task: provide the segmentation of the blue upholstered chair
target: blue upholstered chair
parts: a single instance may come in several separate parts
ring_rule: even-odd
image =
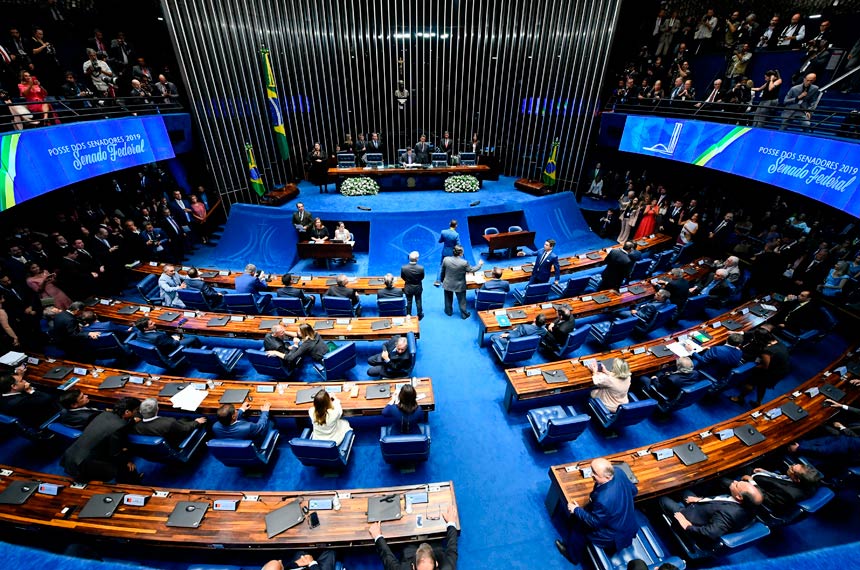
[[[294,370],[289,368],[281,358],[267,355],[265,351],[254,349],[245,349],[245,356],[259,374],[280,378],[286,378],[290,376]],[[299,367],[297,362],[296,368]]]
[[[266,314],[270,306],[272,296],[265,294],[256,297],[250,293],[230,293],[223,296],[225,309],[232,314],[246,314],[253,315]]]
[[[290,447],[298,460],[304,465],[335,469],[342,469],[347,466],[355,435],[353,430],[348,431],[343,440],[339,446],[332,441],[315,440],[311,439],[312,428],[306,428],[299,437],[292,438],[289,442]]]
[[[397,317],[406,315],[406,297],[403,296],[398,298],[378,298],[377,301],[378,312],[379,316],[388,317]]]
[[[588,414],[577,414],[572,406],[564,407],[557,405],[529,410],[526,414],[538,444],[543,447],[574,440],[582,434],[588,426],[589,418]]]
[[[417,463],[426,461],[429,456],[431,440],[430,424],[419,424],[420,433],[404,435],[393,433],[391,426],[382,426],[380,430],[380,446],[383,458],[388,464]]]
[[[300,298],[292,297],[272,297],[271,302],[272,307],[275,313],[280,316],[287,316],[302,317],[312,315],[312,310],[315,300],[312,296],[306,295],[307,301],[303,304]]]
[[[227,439],[210,439],[207,443],[207,447],[213,456],[226,466],[237,467],[251,467],[267,465],[274,454],[280,437],[278,430],[271,426],[259,446],[251,440]]]
[[[635,316],[592,324],[591,323],[590,336],[603,346],[607,346],[613,343],[624,339],[633,332],[634,327],[640,320]]]
[[[546,339],[550,336],[545,334],[540,344],[540,348],[544,351],[551,354],[557,358],[562,358],[567,354],[581,347],[588,336],[590,329],[590,325],[586,325],[577,328],[567,336],[564,343],[558,346],[547,344]]]
[[[631,392],[628,396],[630,401],[628,403],[620,405],[614,413],[609,411],[602,400],[595,398],[590,398],[588,402],[588,406],[597,421],[606,429],[615,429],[637,424],[651,416],[657,408],[657,402],[651,398],[640,400]]]
[[[177,293],[180,300],[184,303],[186,308],[190,310],[209,311],[213,310],[213,306],[208,302],[200,290],[186,288],[178,290]]]
[[[341,297],[327,296],[322,296],[322,306],[324,311],[327,316],[338,317],[356,317],[356,311],[350,299]]]
[[[499,232],[498,228],[494,227],[488,227],[484,229],[483,235],[494,235],[499,234]]]
[[[231,375],[243,354],[241,349],[236,348],[214,347],[210,348],[204,347],[199,349],[193,348],[185,348],[183,352],[186,358],[186,362],[199,371],[220,375]]]
[[[160,463],[187,463],[204,441],[207,435],[206,429],[201,427],[192,431],[177,447],[173,447],[162,436],[151,436],[135,434],[129,434],[128,439],[129,449],[131,453],[148,461]]]
[[[491,347],[493,352],[502,364],[507,364],[529,359],[533,356],[541,340],[541,335],[529,335],[526,336],[508,339],[506,342],[497,336],[492,337]]]
[[[653,260],[645,258],[635,262],[627,279],[627,282],[632,283],[641,280],[647,276],[651,267],[653,264]]]
[[[322,362],[313,362],[313,367],[325,381],[344,378],[346,373],[354,367],[356,363],[356,346],[355,342],[348,342],[329,352],[323,357]]]
[[[652,275],[665,272],[671,268],[671,263],[672,259],[675,255],[675,251],[671,249],[655,254],[652,260],[652,265],[649,270]]]
[[[634,329],[637,334],[642,335],[646,334],[659,328],[670,322],[674,316],[677,309],[675,305],[670,302],[665,302],[659,307],[655,316],[649,322],[642,319],[637,315],[636,317],[638,320]]]
[[[723,378],[716,377],[703,368],[699,368],[699,373],[711,382],[711,386],[708,390],[709,393],[717,393],[729,387],[741,384],[749,377],[756,366],[756,362],[746,362],[734,368]]]
[[[475,293],[475,309],[478,311],[498,309],[504,307],[507,295],[507,292],[500,290],[490,290],[478,289]]]
[[[137,290],[146,303],[153,305],[161,305],[161,296],[160,288],[158,284],[158,277],[155,275],[147,275],[137,283]]]
[[[673,398],[669,398],[658,390],[653,382],[649,388],[643,389],[643,393],[657,401],[658,408],[661,412],[666,413],[686,408],[701,399],[708,391],[712,385],[710,381],[706,379],[694,384],[683,388],[677,397]]]
[[[596,570],[626,570],[628,563],[633,560],[643,560],[649,569],[655,569],[665,563],[672,564],[680,570],[685,570],[686,562],[680,558],[669,554],[645,516],[637,510],[635,514],[638,530],[631,545],[610,555],[602,548],[589,543],[587,550],[587,555]]]
[[[174,369],[184,362],[185,358],[184,353],[184,347],[180,346],[175,350],[166,356],[152,344],[136,340],[132,340],[128,342],[128,346],[134,354],[146,362],[155,366],[168,369]]]
[[[131,353],[131,349],[126,345],[128,341],[136,337],[136,333],[125,334],[121,340],[116,333],[108,332],[109,333],[102,332],[97,338],[91,338],[87,336],[83,341],[83,350],[81,355],[90,361],[102,359],[117,358],[128,357]]]
[[[522,227],[518,225],[510,225],[508,228],[508,232],[519,232],[524,231]]]
[[[707,294],[703,294],[689,297],[682,311],[681,318],[688,320],[692,320],[704,315],[707,305],[709,297]]]
[[[673,523],[674,519],[663,513],[662,519],[668,527],[683,551],[683,558],[687,560],[698,560],[713,557],[725,552],[736,551],[755,542],[769,535],[771,530],[759,521],[755,521],[740,531],[723,535],[716,544],[705,547],[698,544],[685,532],[677,528]]]
[[[55,420],[46,426],[47,431],[53,434],[57,438],[64,441],[66,445],[70,445],[79,438],[83,431],[69,427]]]
[[[551,284],[550,282],[546,283],[534,283],[526,285],[524,289],[520,290],[514,289],[512,292],[513,296],[518,304],[522,305],[540,303],[545,302],[548,298],[550,292]]]
[[[563,282],[553,283],[551,287],[552,292],[563,298],[570,298],[581,294],[588,286],[592,276],[590,275],[575,275]]]
[[[789,349],[793,351],[816,344],[825,338],[836,325],[837,321],[831,312],[824,307],[819,307],[820,318],[818,327],[797,333],[792,332],[784,329],[777,329],[774,331]]]

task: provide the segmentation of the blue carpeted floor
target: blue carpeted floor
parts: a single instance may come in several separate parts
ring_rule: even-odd
[[[352,419],[358,437],[348,469],[339,476],[328,478],[297,463],[285,442],[299,430],[291,420],[281,422],[284,443],[274,465],[262,473],[243,474],[240,470],[227,468],[205,454],[195,464],[178,467],[141,463],[150,484],[184,488],[240,490],[267,489],[343,489],[454,480],[463,530],[460,545],[460,568],[469,570],[481,568],[569,568],[552,545],[560,531],[546,513],[543,502],[549,481],[547,471],[551,465],[613,453],[697,430],[738,414],[739,408],[722,397],[697,404],[668,418],[656,417],[609,439],[592,425],[579,439],[548,454],[537,449],[522,407],[507,413],[501,405],[505,387],[504,373],[487,350],[477,347],[475,317],[465,321],[442,314],[442,290],[432,287],[432,271],[439,259],[428,256],[424,298],[426,318],[422,321],[416,375],[433,377],[437,404],[429,420],[434,434],[430,461],[405,474],[383,463],[378,446],[378,420]],[[503,181],[491,189],[486,187],[476,196],[453,196],[442,193],[421,193],[423,209],[431,210],[439,202],[445,216],[461,197],[467,209],[470,200],[506,194],[502,207],[553,214],[541,220],[528,218],[528,226],[538,230],[538,240],[549,234],[561,236],[567,252],[582,252],[604,244],[589,234],[570,196],[552,196],[539,200],[502,188]],[[719,561],[726,564],[762,561],[772,557],[855,541],[859,520],[856,509],[840,509],[836,501],[815,516],[789,528],[780,530],[754,547]],[[814,350],[792,359],[793,373],[768,394],[783,393],[820,370],[846,347],[846,340],[837,335]],[[160,568],[183,568],[192,560],[257,564],[266,559],[266,554],[217,552],[217,557],[209,553],[172,553],[162,556],[128,552],[127,557]],[[59,473],[58,452],[20,440],[11,440],[0,449],[0,462]],[[379,569],[380,563],[370,550],[345,553],[346,565],[352,570]],[[333,211],[340,202],[356,200],[334,195],[304,196],[308,210]],[[408,216],[385,212],[383,219],[389,233],[398,232],[398,224],[417,222]],[[192,259],[200,266],[217,265],[220,246]],[[381,204],[396,201],[402,206],[410,202],[405,193],[372,197]],[[564,400],[584,412],[584,396]],[[388,270],[400,265],[400,256],[388,255]],[[359,363],[351,378],[365,378],[365,366]],[[256,375],[245,365],[237,377],[251,379]],[[363,357],[379,348],[360,342]],[[306,369],[304,378],[317,379],[312,371]],[[593,346],[584,348],[582,354],[598,350]],[[441,217],[430,212],[425,214],[437,221]],[[365,304],[372,308],[372,299],[365,298]],[[221,341],[242,345],[245,341]],[[654,338],[668,331],[658,330]]]

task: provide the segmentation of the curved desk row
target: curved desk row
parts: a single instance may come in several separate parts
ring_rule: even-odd
[[[479,345],[483,345],[486,334],[503,332],[524,323],[532,323],[538,314],[543,314],[549,322],[555,320],[558,314],[555,305],[565,304],[570,307],[575,317],[583,317],[616,310],[640,303],[652,299],[657,291],[656,283],[658,279],[670,279],[670,274],[663,274],[621,288],[618,292],[611,290],[598,291],[577,297],[556,299],[543,303],[518,306],[505,309],[479,311],[478,316],[480,321],[478,335]],[[701,278],[711,271],[711,267],[702,260],[681,267],[686,270],[683,277],[691,282]],[[496,317],[502,310],[511,322],[510,327],[502,327]],[[600,303],[594,299],[599,295],[608,298]],[[510,311],[522,311],[524,315],[512,315]],[[634,293],[630,290],[631,286],[636,291],[640,286],[643,290]]]
[[[371,545],[367,519],[367,498],[392,496],[400,500],[402,519],[381,523],[387,542],[397,543],[444,538],[447,526],[441,515],[456,499],[452,482],[384,488],[316,491],[231,491],[163,489],[146,486],[91,483],[82,488],[75,488],[70,478],[3,466],[13,473],[0,476],[0,493],[14,482],[31,481],[61,485],[57,496],[36,492],[22,505],[0,504],[0,522],[10,525],[81,534],[97,538],[130,541],[141,546],[159,545],[190,548],[272,549],[293,548],[332,548]],[[341,506],[339,510],[316,510],[321,524],[312,530],[305,521],[271,538],[267,536],[265,518],[267,514],[295,500],[305,507],[313,499],[332,500],[337,491]],[[111,518],[79,518],[80,512],[91,498],[108,492],[147,496],[144,506],[120,504]],[[184,501],[204,502],[209,507],[197,528],[167,527],[168,518],[175,509],[185,510],[179,503]],[[406,513],[404,493],[427,492],[427,503],[414,504]],[[214,510],[215,500],[238,501],[235,511]],[[423,528],[415,526],[418,515],[424,517]]]
[[[300,324],[305,323],[312,325],[323,338],[329,340],[356,340],[385,341],[396,335],[405,335],[410,331],[419,339],[419,322],[417,318],[395,317],[374,317],[352,318],[321,317],[315,318],[242,315],[230,315],[226,313],[204,312],[137,304],[105,299],[99,300],[91,307],[100,318],[131,326],[143,316],[149,316],[160,330],[173,331],[210,336],[257,338],[262,339],[274,324],[280,323],[285,325],[289,331],[297,332]],[[229,321],[222,326],[210,326],[210,320],[229,316]],[[374,330],[372,324],[387,320],[391,326]],[[318,324],[330,321],[335,325],[329,329],[317,328]],[[176,314],[172,321],[160,320],[167,314]]]
[[[758,316],[752,309],[759,311],[760,304],[758,300],[752,300],[731,311],[691,328],[677,332],[670,336],[633,345],[620,349],[576,358],[557,361],[531,366],[506,369],[507,384],[504,405],[508,411],[515,401],[527,400],[565,393],[582,391],[593,387],[592,373],[582,362],[591,358],[602,360],[618,357],[624,358],[630,366],[631,374],[635,376],[653,372],[675,361],[676,355],[657,356],[649,350],[673,342],[682,336],[691,334],[697,331],[705,332],[712,339],[699,343],[704,347],[716,346],[724,343],[731,332],[723,323],[729,321],[735,323],[738,327],[735,332],[740,332],[752,329],[767,321],[774,313]],[[568,379],[564,382],[548,384],[541,373],[560,369]],[[713,327],[719,323],[720,327]]]
[[[636,500],[641,501],[685,489],[698,482],[732,472],[796,440],[831,419],[839,409],[822,406],[826,395],[819,393],[811,397],[809,390],[829,383],[845,393],[841,403],[849,404],[860,398],[860,388],[850,385],[848,372],[841,376],[833,370],[857,358],[857,346],[846,352],[823,371],[793,390],[755,409],[703,430],[606,457],[614,463],[626,462],[639,482]],[[584,460],[576,463],[552,466],[549,471],[551,485],[545,503],[551,514],[558,505],[575,500],[581,502],[586,500],[593,487],[593,479],[583,477],[580,469],[588,466],[591,460]],[[691,443],[700,447],[708,459],[704,461],[687,466],[674,454],[663,460],[657,460],[654,451]],[[748,429],[744,426],[752,426],[764,436],[764,440],[748,447],[735,435],[721,441],[717,434],[724,430]],[[788,403],[794,403],[809,414],[795,422],[784,414],[770,420],[765,413]]]
[[[264,402],[271,405],[270,416],[306,418],[311,403],[296,404],[298,391],[310,388],[326,389],[338,394],[345,416],[378,416],[390,399],[386,398],[367,399],[367,387],[383,385],[387,381],[333,382],[256,382],[233,380],[210,380],[211,386],[207,385],[207,380],[165,375],[154,376],[144,373],[113,368],[98,367],[68,360],[49,360],[37,355],[30,355],[37,363],[28,364],[26,376],[32,383],[43,386],[58,387],[77,377],[74,387],[88,394],[93,402],[109,406],[121,397],[156,398],[164,409],[172,409],[171,397],[158,395],[170,384],[198,383],[209,392],[195,412],[200,414],[215,415],[220,405],[219,401],[227,389],[248,389],[253,401],[250,413],[257,413]],[[418,395],[420,407],[427,412],[435,410],[435,398],[431,378],[416,378],[412,381]],[[132,379],[121,388],[109,389],[98,389],[105,379],[112,376],[127,376]],[[58,379],[47,379],[44,375],[57,367],[67,367],[73,369],[65,377]],[[409,383],[409,379],[387,380],[394,394],[397,384]],[[350,395],[357,387],[356,396]]]

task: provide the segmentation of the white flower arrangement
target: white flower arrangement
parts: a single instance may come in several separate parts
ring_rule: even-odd
[[[368,177],[361,176],[348,178],[342,183],[340,193],[345,196],[355,196],[374,195],[378,194],[380,186],[376,180]]]
[[[444,183],[444,190],[447,192],[457,193],[464,192],[477,192],[479,189],[479,181],[475,176],[469,175],[456,175],[446,179]]]

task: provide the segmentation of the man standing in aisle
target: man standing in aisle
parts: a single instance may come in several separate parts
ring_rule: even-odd
[[[470,265],[463,257],[463,248],[459,245],[455,245],[452,254],[443,259],[441,271],[442,283],[444,294],[444,312],[451,317],[453,313],[453,298],[456,293],[462,319],[468,319],[471,315],[466,308],[466,273],[472,273],[479,270],[483,264],[483,259],[475,266]]]
[[[453,255],[453,248],[460,245],[460,238],[458,233],[456,230],[458,224],[457,220],[452,219],[447,230],[442,230],[438,243],[442,243],[443,247],[441,257],[443,262],[446,257]],[[442,265],[441,262],[439,268],[434,286],[438,287],[441,285]]]
[[[411,315],[413,300],[414,298],[418,319],[422,319],[424,315],[422,303],[423,285],[423,280],[425,276],[425,271],[423,265],[418,264],[419,255],[418,251],[412,251],[409,255],[409,263],[401,267],[401,278],[405,281],[404,291],[407,302],[407,315]]]

